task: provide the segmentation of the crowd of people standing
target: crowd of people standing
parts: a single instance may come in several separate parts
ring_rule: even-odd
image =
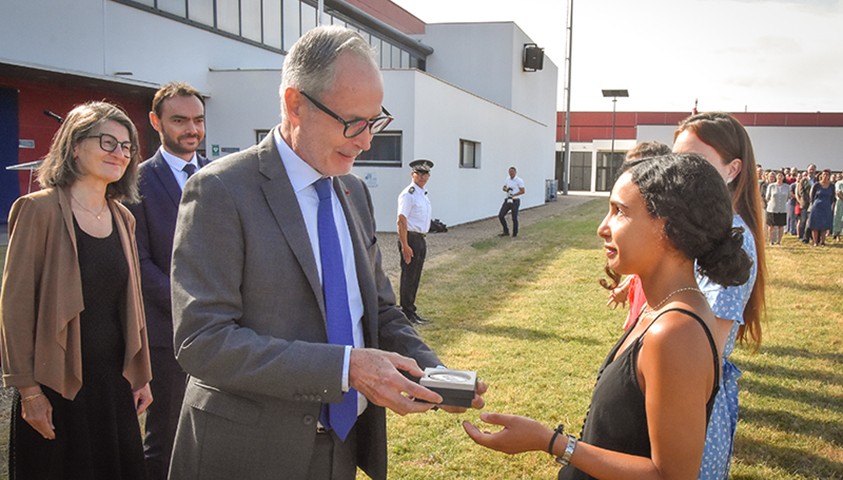
[[[804,171],[789,167],[778,170],[764,170],[759,164],[757,171],[759,189],[766,212],[767,240],[770,245],[780,245],[785,233],[799,238],[803,243],[818,246],[825,246],[829,236],[835,242],[840,242],[843,228],[843,184],[843,172],[833,172],[829,169],[818,170],[816,164],[810,163]]]

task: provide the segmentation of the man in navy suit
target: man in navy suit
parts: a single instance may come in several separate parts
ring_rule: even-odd
[[[149,340],[153,378],[150,384],[156,402],[148,410],[144,448],[149,480],[166,479],[180,409],[185,389],[186,376],[175,358],[173,347],[173,329],[170,288],[170,269],[174,234],[179,204],[185,183],[195,171],[209,162],[196,153],[205,135],[204,98],[194,87],[182,82],[170,82],[156,91],[149,116],[153,128],[159,133],[162,146],[155,154],[140,165],[139,176],[140,203],[129,206],[136,219],[136,234],[140,261],[144,302]]]

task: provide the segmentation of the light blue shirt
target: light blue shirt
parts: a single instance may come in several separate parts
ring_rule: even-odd
[[[185,185],[188,178],[187,171],[186,173],[183,169],[186,163],[192,163],[197,171],[199,167],[197,156],[194,152],[190,162],[186,162],[182,159],[166,151],[162,146],[159,151],[173,173],[175,179],[181,190],[183,191]]]
[[[318,235],[318,210],[319,200],[314,183],[323,176],[303,160],[285,143],[277,128],[273,131],[275,143],[297,199],[305,223],[320,279],[322,279],[321,258]],[[353,323],[353,346],[359,348],[364,346],[362,320],[364,311],[362,298],[356,273],[356,265],[350,233],[346,217],[335,190],[331,192],[334,219],[340,243],[351,316]],[[348,378],[351,346],[346,347],[342,375],[342,391],[349,391],[349,382]],[[366,398],[358,394],[358,412],[362,413],[366,406]]]

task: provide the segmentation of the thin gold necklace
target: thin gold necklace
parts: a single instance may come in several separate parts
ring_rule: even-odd
[[[669,299],[676,294],[686,291],[694,291],[700,294],[700,295],[704,295],[699,288],[695,287],[684,287],[673,291],[663,298],[656,306],[652,307],[652,311],[656,311],[666,304]]]
[[[85,211],[96,217],[97,220],[101,220],[103,212],[104,212],[107,206],[107,199],[103,205],[100,209],[98,213],[91,210],[86,207],[71,193],[71,198],[75,201],[77,205]]]

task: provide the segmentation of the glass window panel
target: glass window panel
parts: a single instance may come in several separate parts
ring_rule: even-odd
[[[154,7],[155,5],[155,0],[134,0],[135,3],[137,3],[145,5],[150,7]]]
[[[300,23],[300,6],[301,4],[299,0],[283,0],[283,27],[284,49],[289,50],[301,34]]]
[[[381,68],[391,68],[391,51],[392,45],[385,41],[382,41],[381,44],[382,45],[380,50]]]
[[[378,61],[378,65],[382,68],[382,63],[380,62],[381,56],[382,43],[380,39],[373,35],[371,35],[370,43],[375,50],[375,57]]]
[[[466,140],[460,140],[460,167],[465,168],[477,168],[477,151],[478,143]]]
[[[240,15],[238,3],[238,0],[216,0],[217,4],[217,28],[224,31],[238,35],[240,34]]]
[[[174,14],[181,17],[186,17],[186,0],[158,0],[157,4],[159,10],[169,13]]]
[[[370,149],[360,154],[355,162],[358,165],[396,166],[399,167],[402,165],[402,132],[394,132],[388,131],[376,134],[372,139]]]
[[[301,23],[302,33],[309,31],[317,26],[317,9],[310,5],[305,3],[301,3]]]
[[[408,52],[402,50],[401,53],[401,57],[400,68],[405,69],[410,68],[410,56]]]
[[[189,19],[199,23],[213,27],[214,26],[213,7],[213,0],[188,0],[188,11]]]
[[[261,19],[261,12],[262,0],[240,0],[241,15],[242,21],[242,36],[248,39],[258,42],[262,42]]]
[[[590,191],[591,177],[591,152],[571,152],[570,163],[570,170],[571,176],[569,188],[576,191]]]
[[[392,47],[392,52],[391,67],[396,69],[400,68],[401,60],[401,49],[394,45]]]
[[[281,11],[281,0],[263,0],[263,22],[264,34],[263,43],[269,46],[280,49],[282,48]]]
[[[259,144],[270,132],[272,130],[266,129],[256,129],[255,132],[256,140],[255,144]]]
[[[615,178],[624,158],[624,152],[614,152],[613,156],[611,152],[598,152],[597,159],[597,179],[596,191],[610,191],[614,184]]]

